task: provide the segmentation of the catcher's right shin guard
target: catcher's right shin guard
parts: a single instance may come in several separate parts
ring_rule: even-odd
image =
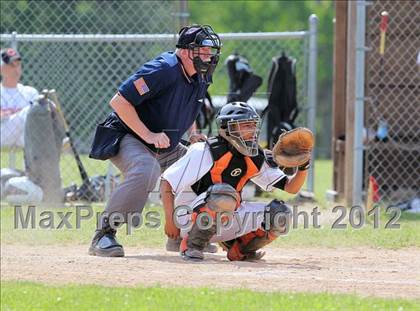
[[[291,211],[282,201],[272,200],[267,206],[266,212],[269,217],[265,217],[269,222],[269,227],[264,223],[262,227],[267,230],[259,229],[248,233],[242,236],[230,241],[220,243],[224,250],[226,250],[228,259],[232,261],[245,260],[261,259],[264,254],[263,252],[257,252],[257,251],[273,241],[280,235],[286,232],[288,228]]]

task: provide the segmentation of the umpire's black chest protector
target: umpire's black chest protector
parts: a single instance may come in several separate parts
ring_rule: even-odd
[[[228,142],[219,136],[217,137],[212,137],[207,140],[214,163],[211,169],[198,181],[192,185],[192,190],[198,195],[206,191],[212,185],[218,183],[226,183],[230,185],[240,192],[248,181],[253,177],[258,174],[265,160],[264,152],[260,148],[258,155],[254,157],[248,157],[241,154],[234,149],[229,147]]]

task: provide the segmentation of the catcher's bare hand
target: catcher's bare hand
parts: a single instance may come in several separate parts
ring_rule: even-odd
[[[165,233],[169,238],[174,239],[178,238],[180,235],[180,229],[176,227],[176,225],[171,221],[167,221],[164,228],[165,232]]]
[[[170,140],[167,135],[163,132],[159,133],[156,133],[150,132],[150,134],[145,137],[144,136],[144,140],[149,144],[153,144],[156,148],[168,148],[170,145]]]
[[[189,142],[192,144],[197,143],[195,142],[205,141],[207,140],[207,136],[203,134],[199,133],[195,133],[191,135],[189,139]]]

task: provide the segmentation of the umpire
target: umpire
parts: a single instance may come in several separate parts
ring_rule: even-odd
[[[201,108],[208,87],[212,80],[212,74],[219,60],[221,45],[220,37],[207,25],[193,25],[180,29],[176,52],[166,52],[141,66],[136,72],[120,85],[117,92],[110,102],[113,111],[104,122],[97,126],[90,157],[96,159],[104,160],[109,159],[123,174],[124,180],[115,190],[109,200],[100,220],[89,250],[90,255],[113,257],[124,256],[123,246],[116,241],[116,228],[123,223],[127,223],[128,217],[132,217],[131,224],[137,226],[149,193],[154,187],[159,177],[160,173],[186,153],[186,147],[180,144],[181,138],[187,131],[194,129],[194,122]],[[190,141],[205,139],[204,135],[196,134],[191,136]]]

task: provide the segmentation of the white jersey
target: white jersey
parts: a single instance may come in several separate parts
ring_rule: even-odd
[[[39,95],[37,90],[33,87],[20,84],[18,84],[16,88],[8,88],[1,85],[1,95],[0,106],[1,110],[9,110],[13,112],[16,112],[30,105],[30,102],[34,101]]]
[[[197,199],[197,196],[191,187],[212,169],[214,162],[208,144],[205,142],[200,142],[191,145],[187,153],[170,167],[162,174],[162,178],[169,182],[175,194],[175,206],[184,205],[191,205],[193,201]],[[277,167],[272,167],[266,162],[264,162],[258,174],[250,179],[251,181],[266,191],[271,191],[275,188],[273,186],[282,179],[286,177],[285,173]]]
[[[36,99],[40,93],[33,87],[20,84],[18,84],[16,88],[7,88],[1,85],[1,91],[0,106],[2,114],[1,123],[1,146],[15,146],[24,147],[24,126],[26,119],[27,113],[30,107],[30,103]],[[7,115],[4,118],[3,115]]]

